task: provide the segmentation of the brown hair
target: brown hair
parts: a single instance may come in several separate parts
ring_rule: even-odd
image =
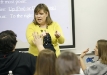
[[[36,69],[35,75],[56,75],[55,68],[55,63],[56,57],[55,53],[51,50],[47,49],[43,49],[45,50],[42,50],[39,54],[37,58]]]
[[[107,64],[107,40],[102,39],[97,41],[98,47],[98,51],[99,59],[101,59],[101,63],[106,64]]]
[[[35,7],[34,12],[34,18],[33,22],[35,25],[39,25],[37,21],[36,22],[35,14],[39,12],[41,10],[42,10],[46,13],[48,13],[48,15],[46,19],[47,26],[48,25],[49,25],[53,22],[51,18],[50,13],[48,7],[44,4],[39,4]]]
[[[78,58],[75,53],[67,51],[65,51],[61,53],[58,57],[56,61],[56,74],[59,75],[68,75],[75,74],[79,74],[80,70],[80,66]]]

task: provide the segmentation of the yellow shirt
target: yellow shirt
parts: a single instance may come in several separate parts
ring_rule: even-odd
[[[30,45],[29,49],[29,53],[34,54],[32,55],[38,56],[39,51],[38,51],[37,47],[33,44],[32,40],[34,39],[32,35],[34,32],[38,32],[40,35],[42,33],[41,30],[44,30],[49,33],[51,37],[52,45],[53,45],[55,50],[56,50],[56,55],[58,56],[60,53],[59,45],[57,44],[63,44],[64,43],[64,39],[61,27],[59,25],[57,22],[53,22],[52,24],[47,27],[49,28],[40,28],[37,24],[36,26],[33,22],[29,24],[26,31],[26,36],[27,40]],[[55,32],[57,31],[62,35],[58,38],[55,37]]]

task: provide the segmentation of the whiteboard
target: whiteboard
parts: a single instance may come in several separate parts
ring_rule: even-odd
[[[17,34],[17,38],[18,42],[16,46],[16,48],[29,48],[29,45],[27,41],[25,33],[26,33],[26,29],[28,25],[28,24],[32,22],[34,17],[34,10],[35,6],[39,4],[39,3],[43,3],[47,5],[50,11],[50,13],[52,20],[58,22],[61,27],[64,34],[65,40],[64,44],[60,44],[60,48],[74,48],[75,46],[75,36],[74,29],[75,31],[74,26],[74,14],[73,16],[74,12],[73,5],[73,0],[0,0],[0,32],[6,30],[12,30]]]

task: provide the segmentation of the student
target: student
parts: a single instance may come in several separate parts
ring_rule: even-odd
[[[37,58],[36,69],[36,71],[34,75],[56,75],[55,68],[55,64],[56,56],[54,52],[48,49],[45,49],[41,51],[40,52]]]
[[[33,38],[32,34],[35,32],[36,32],[40,35],[43,36],[43,44],[44,48],[46,48],[52,50],[56,53],[57,57],[60,53],[59,44],[63,44],[64,42],[64,38],[62,30],[60,26],[57,22],[53,22],[51,18],[50,13],[48,7],[44,4],[39,4],[35,7],[34,12],[34,18],[33,22],[31,22],[28,26],[26,30],[26,36],[27,40],[30,45],[29,49],[29,53],[34,54],[32,55],[38,56],[39,51],[36,45],[33,45],[35,44],[31,41],[35,39]]]
[[[65,51],[61,53],[58,57],[56,61],[56,75],[79,75],[80,73],[80,66],[78,58],[76,54],[72,52],[68,51]]]
[[[67,74],[70,75],[68,74],[73,75],[71,74],[76,75],[84,75],[80,68],[80,64],[79,63],[78,58],[75,53],[67,51],[65,51],[61,53],[58,57],[56,61],[56,75],[60,75],[64,74],[65,75]],[[36,33],[32,34],[37,36],[32,36],[34,37],[34,41],[33,42],[37,47],[40,52],[43,50],[45,50],[45,48],[43,46],[43,41],[41,36]],[[70,74],[67,73],[68,71],[69,73]]]
[[[17,42],[17,38],[16,40],[17,35],[12,31],[11,30],[7,30],[0,33],[0,75],[8,75],[8,72],[11,70],[13,73],[13,75],[34,75],[36,62],[36,58],[35,56],[28,53],[23,53],[16,51],[15,52],[15,47]]]
[[[87,68],[83,60],[84,57],[89,50],[90,49],[85,50],[82,54],[81,52],[80,59],[80,61],[82,69],[83,70],[85,75],[107,75],[107,40],[102,39],[97,41],[94,51],[95,49],[95,55],[99,57],[99,60],[97,61]]]

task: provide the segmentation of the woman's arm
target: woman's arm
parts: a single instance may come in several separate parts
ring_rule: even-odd
[[[80,57],[79,58],[81,67],[83,71],[87,68],[86,67],[84,60],[83,62],[83,58],[89,50],[89,47],[88,49],[81,53]]]
[[[55,30],[55,35],[57,39],[59,44],[63,44],[65,40],[64,37],[61,27],[60,28],[59,24],[56,23],[56,28],[55,26],[56,32]]]
[[[26,38],[28,42],[30,45],[34,45],[34,43],[32,42],[34,39],[32,35],[34,32],[34,27],[32,23],[30,24],[29,24],[26,30]]]

